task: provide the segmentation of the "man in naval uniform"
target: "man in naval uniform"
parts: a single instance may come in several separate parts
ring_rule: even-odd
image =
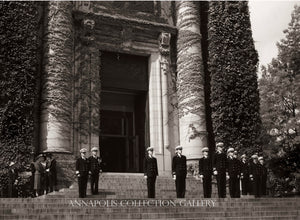
[[[212,188],[212,175],[213,173],[212,162],[208,155],[209,148],[205,147],[202,149],[203,155],[203,156],[199,161],[199,173],[201,180],[202,178],[203,186],[204,198],[211,198]]]
[[[258,156],[255,154],[251,156],[251,157],[253,161],[251,164],[250,169],[250,175],[249,175],[251,182],[252,180],[252,185],[253,195],[256,197],[260,197],[261,195],[261,173],[260,169],[261,169],[259,164],[258,163]]]
[[[153,155],[154,148],[153,147],[149,147],[146,149],[147,153],[147,154],[144,161],[144,178],[147,179],[148,198],[155,198],[155,186],[156,178],[158,175],[158,171],[157,160]]]
[[[239,173],[238,178],[239,176],[238,181],[236,184],[237,184],[236,188],[237,186],[236,197],[239,198],[240,198],[241,190],[241,169],[242,165],[240,160],[238,158],[238,154],[237,150],[234,150],[233,154],[233,158],[234,158],[238,167]]]
[[[89,170],[89,161],[86,157],[87,148],[84,148],[80,150],[81,155],[76,161],[76,174],[78,178],[79,193],[79,197],[81,198],[85,198],[86,196],[87,185]]]
[[[261,194],[264,195],[262,196],[267,195],[267,169],[264,164],[264,159],[263,157],[259,157],[258,159],[260,167],[261,184]]]
[[[222,143],[224,142],[218,142],[216,145],[217,149],[215,155],[214,153],[213,162],[213,173],[216,177],[217,181],[218,193],[218,197],[221,198],[226,198],[226,179],[227,173],[226,175],[227,169],[227,159],[226,155],[223,151],[224,144]]]
[[[250,188],[249,171],[249,164],[247,162],[246,158],[246,154],[243,154],[241,157],[241,175],[242,191],[242,195],[248,195],[246,194],[250,193]]]
[[[101,163],[102,161],[100,157],[98,156],[97,155],[98,149],[97,147],[93,147],[91,150],[92,155],[89,158],[90,169],[91,175],[90,182],[91,180],[91,192],[93,195],[98,194],[98,187],[99,177],[99,173],[102,172],[101,167]]]
[[[177,146],[175,149],[175,152],[177,154],[173,157],[172,164],[172,170],[173,178],[175,181],[176,188],[177,198],[184,198],[185,196],[186,184],[187,166],[186,162],[186,158],[183,154],[182,156],[182,148],[181,146]]]
[[[234,156],[234,150],[233,148],[229,148],[227,151],[228,157],[228,163],[227,161],[228,166],[229,184],[229,190],[231,198],[239,198],[240,196],[240,174],[240,161],[236,158]]]

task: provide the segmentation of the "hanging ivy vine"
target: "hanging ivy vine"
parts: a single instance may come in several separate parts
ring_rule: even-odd
[[[190,113],[201,115],[205,115],[204,94],[204,81],[202,61],[201,46],[200,21],[199,10],[199,3],[195,2],[179,2],[177,6],[179,11],[177,21],[178,32],[177,43],[177,71],[178,69],[177,80],[178,106],[179,110],[179,118]],[[196,51],[190,51],[191,49]]]

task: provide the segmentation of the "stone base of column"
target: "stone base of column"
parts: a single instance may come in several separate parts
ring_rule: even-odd
[[[72,183],[76,180],[75,171],[75,167],[76,159],[74,155],[72,154],[64,153],[60,153],[52,152],[52,157],[56,160],[57,178],[57,189],[65,188],[71,186]]]
[[[199,170],[199,159],[189,159],[191,160],[187,160],[187,175],[190,176],[194,176],[198,174]]]

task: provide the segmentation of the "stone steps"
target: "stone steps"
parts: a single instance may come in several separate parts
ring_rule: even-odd
[[[238,199],[213,199],[215,206],[208,207],[204,205],[195,207],[180,205],[184,201],[186,205],[190,200],[165,200],[163,201],[172,201],[174,205],[159,206],[159,201],[162,202],[163,200],[153,200],[157,202],[158,206],[153,205],[147,206],[132,206],[128,205],[120,206],[121,200],[108,200],[84,199],[85,203],[99,201],[115,201],[116,205],[113,207],[99,206],[79,206],[74,203],[72,205],[69,199],[50,198],[46,196],[45,198],[27,199],[0,199],[0,219],[60,219],[64,220],[79,219],[168,219],[235,219],[239,218],[252,219],[299,219],[300,215],[300,198],[284,198]],[[139,200],[142,202],[147,200]],[[83,201],[78,199],[77,201]]]
[[[103,213],[72,213],[68,213],[58,214],[54,213],[44,214],[46,213],[38,214],[40,213],[25,215],[27,214],[5,215],[0,216],[4,219],[50,219],[48,220],[57,219],[111,219],[199,219],[199,217],[203,219],[209,218],[213,219],[217,218],[221,219],[234,218],[239,219],[243,218],[260,219],[266,219],[272,217],[272,219],[277,219],[279,218],[286,219],[287,215],[291,219],[296,219],[299,217],[299,213],[297,211],[289,212],[264,212],[266,211],[258,212],[243,212],[239,213],[217,212],[192,212],[170,213]]]
[[[138,208],[134,209],[130,208],[126,209],[114,208],[103,208],[95,207],[87,209],[83,209],[78,207],[76,208],[54,208],[52,207],[47,209],[43,208],[33,209],[15,208],[6,210],[3,214],[30,214],[34,211],[35,214],[43,214],[50,213],[48,214],[71,213],[91,214],[96,215],[109,214],[118,213],[116,214],[125,213],[142,213],[146,214],[159,213],[169,213],[176,214],[185,212],[186,213],[191,213],[189,212],[195,213],[201,211],[201,213],[225,213],[225,212],[229,215],[236,215],[240,216],[241,214],[246,215],[254,215],[257,213],[265,212],[266,213],[278,213],[278,215],[282,215],[284,213],[294,214],[298,214],[296,209],[290,208],[285,208],[283,212],[278,210],[278,207],[273,207],[269,208],[261,207],[245,209],[239,209],[233,208],[235,209],[217,208],[210,208],[198,207],[193,209],[185,208],[171,208],[169,207],[164,209],[160,207],[158,208],[151,207],[145,208]]]
[[[112,173],[104,173],[100,175],[99,184],[99,193],[96,197],[101,198],[113,199],[120,198],[124,199],[127,198],[147,198],[147,182],[145,178],[144,180],[143,174],[134,174]],[[175,182],[170,176],[158,176],[156,182],[156,198],[167,199],[171,199],[176,197],[176,193]],[[203,197],[202,182],[198,180],[193,177],[187,177],[186,182],[186,198],[199,198]],[[78,186],[76,182],[68,189],[65,189],[62,195],[57,194],[55,195],[50,195],[48,196],[61,197],[67,196],[75,198],[78,197]],[[212,196],[215,197],[217,196],[216,184],[213,184]],[[95,198],[95,196],[91,195],[90,184],[88,183],[87,193],[90,198]]]
[[[161,176],[157,179],[156,190],[156,199],[148,200],[146,182],[142,174],[103,174],[100,179],[99,184],[99,195],[90,195],[90,189],[88,189],[88,198],[78,199],[78,187],[76,181],[71,187],[36,198],[10,198],[6,199],[0,198],[0,219],[14,220],[18,219],[63,220],[83,220],[98,219],[102,220],[115,219],[119,220],[138,219],[147,219],[186,220],[202,219],[211,220],[238,219],[291,220],[300,219],[300,198],[254,198],[250,196],[236,199],[230,198],[219,199],[216,195],[216,187],[213,183],[213,199],[203,199],[202,184],[199,180],[192,178],[187,179],[187,186],[186,199],[176,199],[175,185],[174,180],[168,177]]]

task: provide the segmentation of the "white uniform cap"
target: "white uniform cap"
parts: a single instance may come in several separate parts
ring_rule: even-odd
[[[178,145],[175,149],[176,150],[182,150],[182,146]]]
[[[94,147],[90,150],[93,151],[98,151],[98,148],[96,147]]]
[[[256,159],[259,157],[258,156],[255,154],[250,157],[253,159],[257,158]]]
[[[218,147],[223,147],[224,145],[224,143],[223,142],[219,142],[215,145]]]
[[[227,151],[227,153],[232,152],[234,152],[234,148],[229,148]]]
[[[202,152],[207,151],[205,152],[209,151],[208,147],[204,147],[202,150]]]
[[[148,151],[153,151],[154,149],[154,147],[149,147],[145,150]]]
[[[82,148],[80,151],[80,153],[86,153],[87,151],[87,149],[86,148]]]
[[[265,159],[261,156],[262,157],[258,157],[258,160],[263,160]]]

